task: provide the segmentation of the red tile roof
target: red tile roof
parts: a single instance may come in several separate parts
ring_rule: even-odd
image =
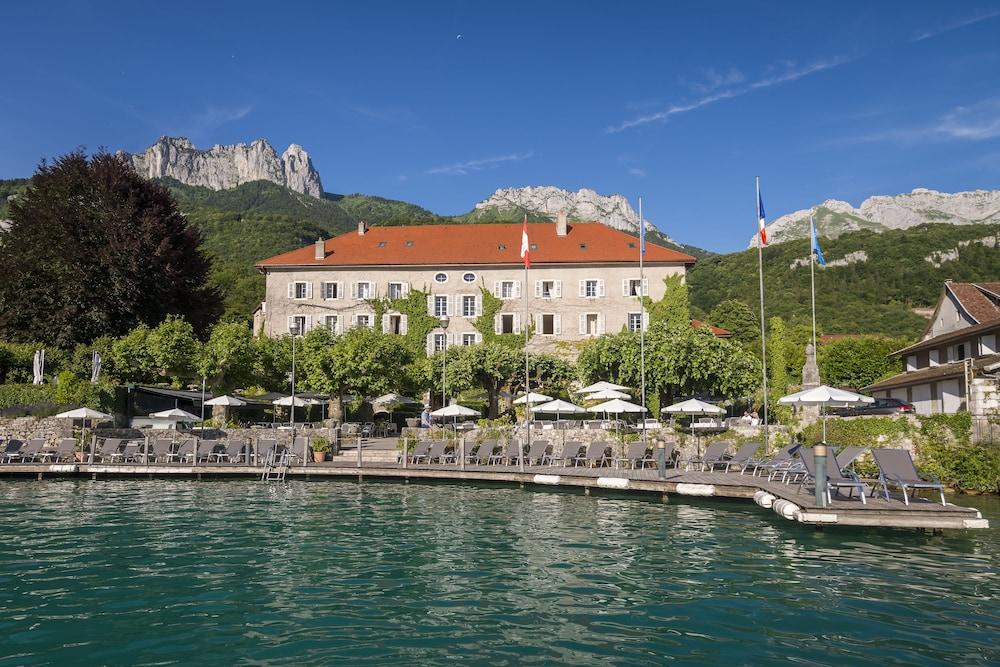
[[[520,264],[521,223],[460,224],[372,227],[363,235],[353,231],[325,241],[325,259],[314,260],[314,246],[310,245],[258,262],[259,267],[297,266],[452,265]],[[600,223],[570,223],[567,236],[557,236],[555,223],[528,223],[531,262],[535,264],[614,263],[638,262],[638,238]],[[695,263],[695,257],[647,241],[645,258],[646,263]]]
[[[969,283],[947,282],[946,286],[955,296],[965,310],[980,324],[1000,317],[1000,305],[989,298],[985,292],[989,292],[995,296],[1000,293],[1000,283]]]
[[[696,329],[708,326],[713,335],[720,338],[727,338],[732,336],[732,332],[728,330],[709,324],[697,319],[691,319],[691,326]]]

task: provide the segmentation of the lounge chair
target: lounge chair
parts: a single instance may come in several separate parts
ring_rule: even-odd
[[[0,462],[5,463],[9,463],[16,459],[20,460],[20,451],[25,444],[21,441],[16,439],[12,439],[6,442],[6,445],[0,455]]]
[[[417,463],[420,458],[426,458],[430,448],[430,441],[418,441],[411,452],[406,452],[408,463]]]
[[[277,441],[273,439],[259,439],[256,450],[257,456],[257,465],[264,465],[269,462],[273,464],[277,462],[279,452]]]
[[[594,441],[587,446],[585,455],[576,459],[588,467],[603,467],[610,459],[609,453],[610,445],[607,441]]]
[[[576,467],[579,460],[583,458],[585,445],[579,441],[568,441],[563,444],[560,458],[558,460],[562,461],[564,466],[569,467]]]
[[[496,442],[495,440],[485,440],[481,442],[466,442],[464,454],[466,464],[475,464],[479,462],[479,457],[484,448],[489,448],[492,454],[492,449]]]
[[[198,458],[199,462],[207,462],[218,461],[218,456],[225,453],[224,445],[217,440],[200,440],[198,446]]]
[[[288,458],[302,461],[305,454],[307,457],[310,450],[309,445],[310,438],[305,436],[299,436],[294,438],[287,451]]]
[[[216,462],[239,463],[245,463],[248,445],[248,441],[238,440],[233,440],[227,442],[222,452],[216,452]]]
[[[412,455],[412,462],[416,464],[420,463],[422,458],[424,463],[429,463],[431,455],[438,451],[443,451],[443,441],[430,441],[418,444],[417,448]]]
[[[731,468],[739,468],[741,472],[745,469],[760,446],[760,443],[754,442],[749,442],[743,444],[732,457],[725,461],[725,472],[729,472]]]
[[[194,441],[190,439],[179,443],[171,443],[171,448],[167,450],[167,453],[165,458],[167,463],[174,462],[182,463],[190,459],[193,461],[194,453]]]
[[[445,441],[437,441],[433,443],[427,456],[427,463],[435,463],[444,464],[454,460],[454,455],[448,453],[449,442]]]
[[[801,448],[801,443],[791,443],[778,451],[775,455],[768,459],[751,459],[744,468],[744,472],[749,469],[752,475],[767,473],[769,481],[776,473],[782,472],[794,463],[793,455]]]
[[[102,463],[111,462],[120,457],[124,444],[124,440],[119,438],[106,438],[100,443],[100,448],[96,451],[95,455]]]
[[[832,503],[832,491],[845,488],[850,490],[848,497],[852,495],[854,490],[858,490],[862,504],[866,504],[865,493],[865,485],[857,475],[851,472],[843,472],[836,456],[831,449],[827,450],[826,462],[827,474],[826,493],[828,503]],[[811,479],[815,483],[818,473],[816,468],[814,454],[811,448],[800,450],[800,458],[805,469],[805,474],[799,484],[799,489]]]
[[[898,487],[902,491],[905,505],[909,506],[909,498],[908,489],[912,491],[916,498],[916,492],[922,490],[937,490],[940,494],[942,506],[947,504],[944,494],[944,487],[933,475],[930,481],[924,479],[918,474],[909,451],[901,449],[873,449],[872,454],[880,471],[878,486],[881,486],[886,500],[889,500],[888,486],[892,485]],[[877,487],[872,490],[873,495],[877,491]]]
[[[481,442],[476,452],[475,458],[472,462],[478,465],[488,465],[499,445],[498,440],[486,440]]]
[[[853,472],[853,463],[859,458],[867,452],[869,448],[857,446],[849,446],[843,448],[840,452],[836,454],[836,458],[842,469],[851,469]]]
[[[506,464],[511,466],[520,464],[520,461],[526,458],[526,453],[525,451],[526,445],[520,441],[512,439],[508,444],[506,455]]]
[[[625,465],[633,469],[638,467],[642,467],[644,462],[647,461],[647,453],[649,449],[649,444],[640,440],[637,440],[630,443],[624,456],[612,459],[615,467],[621,467]]]
[[[731,444],[729,441],[718,441],[710,443],[701,457],[695,456],[688,460],[685,465],[685,470],[690,470],[697,464],[699,471],[704,471],[706,466],[710,466],[710,471],[717,465],[726,463],[724,456]]]
[[[76,442],[75,438],[61,438],[54,449],[43,449],[38,456],[41,460],[48,462],[53,462],[72,459],[76,448]]]
[[[530,448],[525,457],[525,464],[530,465],[536,464],[539,465],[545,465],[551,457],[552,449],[549,440],[539,439],[532,441]]]

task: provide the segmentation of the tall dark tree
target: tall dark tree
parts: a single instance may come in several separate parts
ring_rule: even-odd
[[[81,149],[57,159],[53,164],[41,163],[28,189],[9,205],[12,224],[6,233],[0,233],[0,337],[16,341],[34,340],[65,348],[106,335],[120,336],[142,322],[153,327],[169,314],[182,315],[201,331],[219,316],[219,295],[207,285],[210,263],[201,250],[201,233],[187,223],[166,187],[141,178],[124,158],[101,150],[89,159]]]

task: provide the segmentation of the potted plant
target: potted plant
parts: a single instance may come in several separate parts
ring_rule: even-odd
[[[313,439],[312,438],[311,447],[313,454],[313,458],[316,463],[322,463],[325,459],[327,454],[333,450],[328,439],[321,437],[317,437]]]

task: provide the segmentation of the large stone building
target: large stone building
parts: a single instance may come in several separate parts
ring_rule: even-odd
[[[953,413],[963,411],[984,416],[1000,409],[1000,398],[997,391],[1000,372],[1000,283],[962,283],[947,281],[932,319],[920,341],[894,353],[902,361],[902,373],[864,388],[877,397],[892,397],[912,403],[917,414]]]
[[[449,345],[475,345],[483,336],[473,323],[483,314],[483,288],[503,302],[493,320],[494,333],[523,333],[526,296],[535,330],[530,350],[560,350],[558,343],[578,341],[604,333],[642,327],[639,299],[640,284],[638,238],[598,223],[568,223],[562,215],[555,223],[528,224],[531,264],[527,286],[520,253],[522,224],[463,224],[367,228],[361,223],[355,231],[259,262],[258,266],[266,277],[266,297],[255,315],[255,331],[272,337],[323,326],[339,333],[353,326],[376,326],[372,298],[398,299],[416,289],[427,294],[427,312],[437,318],[448,316],[448,330],[437,327],[426,338],[429,353]],[[666,276],[683,275],[693,256],[647,242],[643,291],[654,300],[663,298]],[[382,315],[381,328],[386,332],[404,334],[408,331],[407,314],[390,310]]]

